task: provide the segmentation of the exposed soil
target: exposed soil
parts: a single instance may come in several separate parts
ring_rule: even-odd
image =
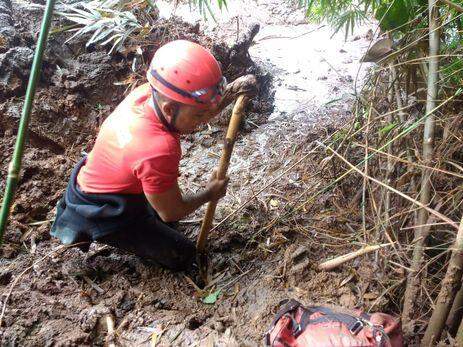
[[[99,47],[84,49],[83,41],[63,45],[66,33],[51,36],[30,124],[29,141],[24,156],[22,174],[0,260],[1,303],[6,308],[0,329],[2,345],[39,346],[103,345],[106,335],[105,316],[110,313],[115,319],[117,345],[129,346],[151,345],[157,336],[159,345],[259,345],[280,301],[295,297],[306,303],[327,303],[367,309],[375,302],[375,309],[396,310],[378,283],[385,282],[371,258],[364,257],[330,273],[314,270],[316,262],[353,250],[357,241],[348,224],[358,216],[346,198],[329,194],[318,196],[315,203],[302,204],[298,210],[289,208],[307,186],[323,186],[333,173],[326,169],[316,178],[320,168],[310,161],[301,163],[211,234],[210,251],[213,265],[212,282],[205,292],[221,291],[215,304],[204,304],[199,296],[206,294],[198,290],[181,274],[173,273],[144,262],[140,258],[95,243],[87,254],[77,249],[61,249],[58,242],[49,236],[50,223],[54,216],[54,206],[62,194],[71,170],[83,151],[90,149],[101,122],[122,99],[128,88],[143,80],[143,65],[131,72],[133,54],[109,56]],[[350,119],[350,95],[362,50],[368,43],[364,35],[344,41],[339,36],[329,41],[329,29],[305,23],[301,11],[294,9],[282,10],[285,1],[266,1],[256,5],[258,27],[252,20],[242,20],[237,40],[232,7],[229,18],[225,16],[220,30],[184,22],[179,18],[159,19],[157,28],[148,39],[150,47],[143,46],[144,61],[148,61],[154,48],[171,39],[188,38],[200,42],[211,49],[220,61],[229,81],[246,73],[256,73],[261,87],[259,95],[250,107],[229,171],[232,179],[227,197],[220,203],[216,219],[220,220],[281,172],[309,152],[313,141],[328,134]],[[0,9],[6,8],[0,19],[0,173],[6,178],[7,165],[13,149],[38,23],[27,20],[24,11],[39,18],[39,13],[20,1],[12,7],[9,0],[0,0]],[[229,110],[216,122],[183,140],[182,187],[186,192],[201,189],[220,157],[220,143]],[[193,240],[196,236],[203,209],[181,223],[181,227]],[[310,50],[298,51],[305,44]],[[294,37],[289,44],[286,36]],[[330,64],[321,62],[323,56]]]

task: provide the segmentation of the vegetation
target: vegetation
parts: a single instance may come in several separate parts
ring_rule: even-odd
[[[64,26],[60,31],[67,31],[76,32],[65,42],[69,42],[77,38],[85,37],[89,37],[86,44],[87,47],[94,44],[103,45],[111,45],[109,54],[122,51],[127,40],[146,36],[150,30],[149,24],[153,21],[146,20],[142,24],[134,13],[138,11],[144,11],[153,10],[154,6],[151,0],[139,2],[115,0],[93,0],[89,2],[79,2],[72,5],[62,4],[57,14],[63,17],[73,24]]]
[[[361,136],[356,128],[345,134],[336,149],[327,146],[328,153],[335,156],[339,166],[363,176],[363,185],[360,189],[364,238],[367,243],[394,242],[394,251],[382,266],[388,277],[384,293],[390,297],[403,298],[402,315],[405,331],[412,335],[423,328],[421,322],[433,312],[422,341],[422,345],[436,345],[447,320],[448,327],[459,325],[461,316],[450,312],[461,309],[461,303],[452,304],[461,284],[461,219],[463,189],[462,146],[461,83],[463,78],[461,33],[463,9],[461,2],[441,1],[401,0],[375,1],[348,1],[302,0],[298,4],[306,6],[308,16],[315,20],[326,20],[332,24],[336,32],[344,28],[346,35],[358,24],[374,16],[378,22],[377,43],[371,47],[366,60],[377,62],[369,81],[361,91],[354,109]],[[346,182],[350,179],[337,179],[336,183],[350,194],[356,194]],[[397,273],[407,272],[406,282]]]
[[[94,0],[87,2],[77,2],[71,5],[62,4],[56,13],[74,24],[66,25],[57,31],[71,31],[76,32],[66,41],[68,42],[80,37],[91,35],[87,42],[87,47],[93,44],[98,44],[103,46],[111,44],[110,54],[114,52],[121,51],[128,39],[146,36],[153,22],[152,18],[143,18],[146,19],[142,24],[139,19],[141,17],[135,15],[142,11],[148,12],[156,9],[155,3],[151,0],[134,1],[132,0]],[[196,8],[206,20],[208,13],[215,22],[215,16],[211,6],[211,0],[189,0],[190,9]],[[226,0],[217,0],[219,9],[227,8],[227,4]]]

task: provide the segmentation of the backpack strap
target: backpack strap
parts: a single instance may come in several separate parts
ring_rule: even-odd
[[[277,313],[274,319],[271,324],[272,328],[273,328],[278,321],[286,314],[295,310],[302,305],[301,303],[294,299],[289,299],[285,304]]]
[[[310,307],[308,311],[312,311],[308,315],[301,317],[301,332],[310,324],[315,324],[325,322],[331,322],[335,321],[346,325],[351,333],[355,335],[359,333],[364,327],[364,323],[362,319],[348,314],[336,312],[329,308],[325,307],[318,306],[316,307]],[[319,312],[323,314],[323,316],[314,319],[310,319],[310,315],[315,312]]]
[[[282,317],[286,315],[291,319],[293,330],[294,332],[301,331],[300,326],[300,325],[295,322],[294,318],[290,313],[294,311],[299,307],[303,305],[295,299],[289,299],[291,300],[287,300],[283,307],[278,311],[275,317],[270,326],[270,329],[267,331],[265,339],[266,341],[266,345],[269,346],[271,345],[270,336],[270,332],[275,328],[276,324]]]

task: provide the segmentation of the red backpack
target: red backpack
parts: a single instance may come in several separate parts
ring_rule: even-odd
[[[278,312],[266,336],[266,345],[276,347],[394,347],[403,347],[403,340],[400,323],[391,316],[383,313],[374,313],[370,315],[363,313],[346,313],[341,310],[320,306],[306,308],[296,300],[289,300]]]

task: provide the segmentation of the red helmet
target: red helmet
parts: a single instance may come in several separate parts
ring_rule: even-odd
[[[148,80],[150,84],[156,91],[173,100],[184,104],[193,105],[202,108],[206,108],[219,102],[226,86],[226,82],[218,62],[210,52],[198,44],[184,40],[177,40],[168,43],[158,49],[155,54],[151,62],[147,75]]]

